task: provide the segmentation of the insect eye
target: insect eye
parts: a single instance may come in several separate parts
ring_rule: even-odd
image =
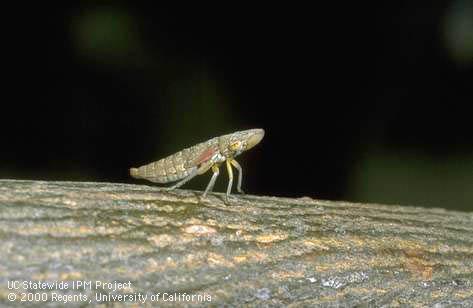
[[[236,151],[241,149],[241,142],[239,141],[234,141],[236,142],[232,142],[229,147],[232,151]]]

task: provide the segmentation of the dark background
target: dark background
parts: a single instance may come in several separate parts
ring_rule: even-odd
[[[372,5],[318,3],[308,7],[234,4],[214,7],[189,6],[173,9],[133,4],[80,4],[61,7],[30,6],[5,12],[10,17],[4,44],[7,69],[2,116],[1,178],[145,183],[129,178],[128,167],[139,166],[215,136],[247,128],[265,128],[266,135],[262,143],[239,158],[245,172],[243,187],[248,193],[285,196],[436,206],[471,211],[473,207],[473,131],[471,121],[473,66],[473,5],[471,1],[409,1]],[[187,188],[204,189],[210,177],[210,173],[190,182]],[[223,190],[228,180],[223,171],[216,188]]]

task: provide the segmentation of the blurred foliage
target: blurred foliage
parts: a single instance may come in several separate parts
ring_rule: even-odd
[[[450,53],[453,60],[458,64],[464,66],[471,66],[473,63],[473,1],[469,0],[455,0],[448,9],[446,13],[444,25],[444,32],[446,45]]]
[[[217,81],[209,78],[209,72],[197,72],[190,73],[192,78],[185,80],[177,80],[169,84],[163,100],[165,103],[159,106],[157,122],[155,127],[159,130],[160,140],[155,140],[156,148],[155,154],[149,157],[150,161],[156,160],[219,135],[232,132],[238,125],[238,117],[232,117],[231,110],[231,104],[227,95]],[[203,190],[208,181],[207,175],[195,179],[185,186],[188,187]],[[217,189],[221,187],[221,178],[216,185]]]
[[[373,202],[389,204],[398,204],[431,207],[438,207],[469,211],[473,211],[473,190],[470,185],[473,181],[473,155],[454,155],[443,157],[433,157],[427,153],[412,151],[398,151],[376,150],[372,149],[367,151],[356,165],[351,176],[350,190],[348,199],[366,202]]]
[[[149,61],[145,55],[143,43],[139,33],[139,24],[135,17],[128,11],[117,6],[92,6],[83,10],[72,18],[71,23],[71,33],[75,49],[81,57],[89,60],[93,60],[96,64],[104,65],[106,64],[120,67],[127,66],[143,66]]]
[[[216,80],[210,79],[207,72],[193,72],[191,78],[187,80],[178,80],[171,83],[168,87],[164,99],[167,103],[160,106],[159,110],[163,140],[167,142],[162,145],[165,152],[171,153],[176,152],[184,147],[190,146],[197,143],[225,133],[232,132],[237,124],[237,119],[232,120],[229,99],[223,89]]]

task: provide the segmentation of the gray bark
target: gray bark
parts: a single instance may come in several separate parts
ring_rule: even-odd
[[[34,300],[30,303],[60,307],[59,295],[75,295],[70,304],[74,307],[97,303],[96,294],[147,295],[146,306],[219,306],[224,303],[233,306],[426,306],[473,306],[473,213],[467,213],[416,207],[324,201],[307,198],[294,199],[245,195],[233,196],[229,205],[224,205],[222,194],[213,194],[202,200],[199,192],[185,190],[167,191],[157,187],[110,183],[59,182],[0,180],[0,305],[22,305],[21,296],[36,292],[48,300],[44,303]],[[8,289],[14,281],[25,282],[68,282],[66,290],[56,287],[51,290]],[[130,287],[115,292],[95,286],[96,281],[109,283],[130,281]],[[101,302],[116,306],[135,304],[131,299],[121,299]],[[92,282],[91,288],[72,289],[72,283],[79,281]],[[164,301],[164,293],[181,295],[180,301]],[[78,294],[88,297],[86,302],[78,302]],[[18,298],[11,303],[8,297],[13,292]],[[183,294],[202,296],[192,298]]]

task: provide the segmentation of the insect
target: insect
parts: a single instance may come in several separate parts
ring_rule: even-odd
[[[130,175],[135,178],[148,180],[157,183],[167,183],[179,181],[168,189],[177,189],[186,183],[196,176],[203,174],[212,168],[213,174],[203,194],[204,198],[212,190],[219,174],[219,167],[225,161],[229,178],[225,200],[227,202],[230,195],[233,183],[233,172],[232,167],[236,168],[238,172],[237,192],[244,193],[241,188],[242,180],[242,169],[240,165],[234,158],[243,152],[250,149],[259,143],[263,138],[265,133],[263,129],[251,129],[249,130],[240,131],[214,138],[185,149],[160,160],[135,168],[130,168]]]

